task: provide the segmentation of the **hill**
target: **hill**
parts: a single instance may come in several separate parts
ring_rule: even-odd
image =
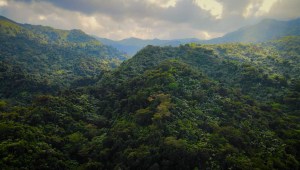
[[[299,102],[299,37],[287,37],[282,39],[255,45],[247,44],[203,45],[191,44],[178,47],[162,47],[148,46],[139,52],[131,59],[122,63],[118,69],[102,78],[91,91],[94,97],[102,101],[99,106],[100,112],[112,121],[109,133],[105,133],[107,142],[102,143],[109,149],[107,154],[113,157],[104,167],[113,168],[127,168],[192,169],[196,168],[211,169],[299,169],[299,141],[299,137],[297,121],[299,120],[299,106],[295,103]],[[286,57],[287,52],[290,56]]]
[[[37,95],[27,106],[17,105],[3,98],[0,103],[0,141],[0,166],[6,169],[15,168],[71,169],[189,169],[298,169],[300,165],[299,148],[299,100],[300,96],[299,63],[299,37],[286,37],[278,40],[255,44],[231,44],[209,45],[188,44],[177,47],[166,47],[148,46],[114,70],[106,72],[85,86],[67,89],[58,95]]]
[[[216,169],[278,169],[282,170],[299,169],[300,165],[300,114],[300,69],[300,36],[290,36],[270,41],[255,44],[243,43],[232,43],[212,45],[204,45],[193,43],[172,47],[147,46],[130,59],[123,62],[114,69],[110,69],[115,61],[120,61],[122,56],[115,58],[116,51],[108,52],[111,48],[100,44],[80,31],[64,31],[46,27],[25,25],[1,19],[1,38],[0,83],[1,87],[0,106],[0,168],[5,169]]]
[[[299,36],[300,34],[300,18],[292,20],[286,21],[282,21],[271,19],[265,19],[263,20],[259,23],[255,25],[244,27],[236,31],[227,34],[222,37],[209,40],[205,43],[209,43],[213,44],[218,43],[239,42],[250,42],[254,43],[277,39],[286,36]]]
[[[113,48],[102,44],[94,38],[89,36],[80,30],[72,30],[68,31],[55,29],[50,27],[30,25],[28,24],[20,24],[3,17],[0,17],[0,39],[1,43],[0,47],[1,81],[1,85],[0,96],[4,97],[8,97],[14,94],[21,94],[24,88],[32,92],[38,92],[37,88],[31,86],[31,84],[42,84],[45,88],[39,88],[40,90],[45,89],[55,91],[59,89],[67,87],[83,79],[91,79],[95,76],[99,76],[104,71],[114,68],[127,58],[125,55]],[[16,74],[25,78],[24,80],[14,84],[13,90],[10,85],[12,80],[9,77]],[[13,70],[19,70],[17,72]],[[25,83],[29,81],[30,83]]]

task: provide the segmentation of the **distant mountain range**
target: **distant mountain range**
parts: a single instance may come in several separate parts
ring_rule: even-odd
[[[144,47],[148,45],[163,46],[178,46],[181,44],[192,43],[211,44],[215,44],[237,42],[251,42],[255,43],[262,42],[279,38],[286,36],[296,36],[300,35],[300,18],[292,20],[286,21],[282,21],[271,19],[266,19],[255,25],[245,27],[241,28],[236,31],[227,34],[222,37],[212,39],[208,40],[202,40],[195,38],[182,39],[166,40],[154,39],[150,40],[146,40],[135,38],[129,38],[118,41],[116,41],[104,38],[94,37],[99,41],[107,45],[111,45],[119,50],[124,52],[131,56]]]
[[[147,46],[128,59],[114,48],[103,44],[80,30],[60,30],[49,27],[20,24],[2,17],[0,22],[0,167],[5,170],[16,169],[78,169],[82,170],[99,169],[143,169],[147,170],[168,169],[205,170],[209,169],[234,170],[254,169],[265,170],[300,170],[300,163],[300,36],[288,36],[278,39],[260,43],[199,44],[193,43],[173,47]],[[128,39],[122,41],[134,46],[141,46],[151,43],[179,45],[177,41],[148,40]],[[298,32],[292,28],[285,31]]]
[[[151,39],[145,40],[131,37],[131,38],[124,39],[119,41],[109,40],[111,39],[104,38],[94,37],[98,40],[103,43],[103,44],[112,46],[118,49],[118,50],[122,51],[131,56],[133,56],[136,52],[140,50],[144,47],[148,45],[163,46],[178,46],[181,44],[183,44],[195,42],[200,42],[201,40],[195,38],[179,39],[169,40]]]
[[[271,19],[266,19],[255,25],[244,27],[233,32],[227,34],[222,37],[213,39],[206,41],[203,42],[205,43],[214,44],[218,43],[239,42],[252,42],[254,43],[267,41],[277,39],[286,36],[296,36],[300,35],[300,18],[298,18],[298,19],[286,21],[282,21]]]

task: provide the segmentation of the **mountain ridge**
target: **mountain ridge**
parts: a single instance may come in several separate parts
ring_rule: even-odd
[[[283,37],[284,36],[300,35],[300,18],[295,19],[286,21],[282,21],[273,19],[265,19],[260,22],[257,24],[249,26],[243,27],[237,30],[227,34],[222,37],[217,38],[209,40],[206,42],[211,44],[218,43],[239,42],[248,42],[257,43],[265,41],[272,40]]]
[[[249,43],[259,43],[265,41],[272,40],[286,36],[300,35],[300,18],[292,19],[293,20],[284,21],[272,19],[265,19],[256,24],[243,27],[235,31],[228,33],[221,37],[215,38],[208,40],[202,40],[194,38],[178,39],[169,40],[151,39],[127,38],[122,40],[116,41],[105,38],[95,37],[100,41],[101,41],[105,44],[110,45],[118,49],[127,53],[131,56],[144,47],[148,45],[169,46],[167,45],[175,46],[179,46],[180,44],[191,43],[209,44],[224,43],[242,42]]]
[[[10,88],[9,84],[13,82],[9,77],[14,75],[12,67],[17,67],[20,71],[14,76],[18,77],[18,75],[29,80],[21,83],[15,87],[14,91],[23,90],[25,91],[22,86],[35,89],[36,83],[40,87],[44,85],[47,92],[54,92],[76,83],[76,81],[82,81],[79,79],[91,79],[96,76],[98,76],[103,72],[114,68],[128,57],[114,48],[102,44],[94,38],[86,34],[80,30],[61,30],[50,27],[38,25],[20,24],[3,17],[0,20],[0,38],[1,42],[0,49],[0,54],[1,67],[3,71],[1,79],[1,85],[0,96],[14,96],[13,90]],[[32,86],[22,85],[24,84],[32,84]],[[37,89],[35,93],[40,93]]]
[[[163,40],[155,38],[156,39],[141,39],[133,37],[129,38],[126,38],[118,41],[112,40],[106,38],[102,38],[95,36],[94,37],[105,44],[110,45],[122,51],[126,52],[127,54],[131,56],[144,47],[148,45],[168,46],[178,46],[181,44],[196,42],[200,42],[201,40],[194,38],[175,39],[171,40]]]
[[[129,60],[112,48],[83,38],[81,32],[74,31],[75,35],[68,39],[67,33],[47,28],[35,27],[33,31],[27,30],[14,30],[14,24],[2,27],[0,22],[0,168],[5,169],[80,169],[84,170],[95,169],[205,169],[255,169],[288,170],[300,168],[300,104],[300,36],[290,36],[260,43],[242,43],[204,44],[190,43],[176,47],[147,45]],[[45,34],[34,34],[45,30]]]

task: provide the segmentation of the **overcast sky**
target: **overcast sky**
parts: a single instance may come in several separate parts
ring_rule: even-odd
[[[132,37],[147,39],[157,38],[162,39],[191,38],[208,39],[221,36],[227,33],[235,30],[243,26],[254,24],[265,18],[271,18],[283,20],[293,19],[300,17],[300,0],[0,0],[0,14],[11,19],[21,23],[26,23],[44,25],[62,29],[80,29],[89,34],[117,40]]]

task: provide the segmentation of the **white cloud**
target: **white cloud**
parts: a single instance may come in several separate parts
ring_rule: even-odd
[[[265,15],[269,13],[272,7],[278,0],[254,0],[250,2],[243,13],[243,15],[245,18],[252,17],[252,16],[257,17]]]
[[[221,4],[215,0],[194,0],[194,3],[198,5],[201,8],[210,12],[210,14],[216,18],[216,19],[220,19],[222,18],[223,8],[222,4]]]
[[[267,13],[269,13],[269,12],[271,8],[278,0],[263,0],[263,1],[260,8],[259,9],[255,14],[257,16],[261,16]]]
[[[0,7],[7,6],[8,4],[6,0],[0,0]]]
[[[251,2],[246,8],[244,12],[243,11],[243,15],[245,18],[249,17],[253,14],[253,10],[254,6]]]
[[[103,26],[99,24],[95,16],[88,16],[79,14],[78,19],[80,23],[80,24],[84,30],[90,30],[89,32],[97,30],[99,30],[103,29]]]
[[[177,2],[177,0],[147,0],[148,2],[154,4],[163,8],[175,7]]]
[[[44,21],[42,20],[47,20],[47,19],[44,15],[40,15],[39,14],[38,19]]]
[[[300,0],[197,0],[105,0],[101,1],[95,0],[72,0],[71,4],[69,0],[21,0],[10,0],[8,1],[0,0],[1,4],[6,4],[0,8],[0,14],[18,22],[23,23],[45,25],[60,29],[80,29],[89,34],[112,39],[121,39],[129,37],[134,37],[146,39],[158,38],[163,39],[193,38],[206,39],[217,37],[246,25],[255,24],[265,17],[269,18],[292,19],[300,16],[300,12],[298,8],[300,4]]]
[[[203,30],[204,39],[206,39],[206,40],[211,38],[212,37],[208,32],[204,31]]]

